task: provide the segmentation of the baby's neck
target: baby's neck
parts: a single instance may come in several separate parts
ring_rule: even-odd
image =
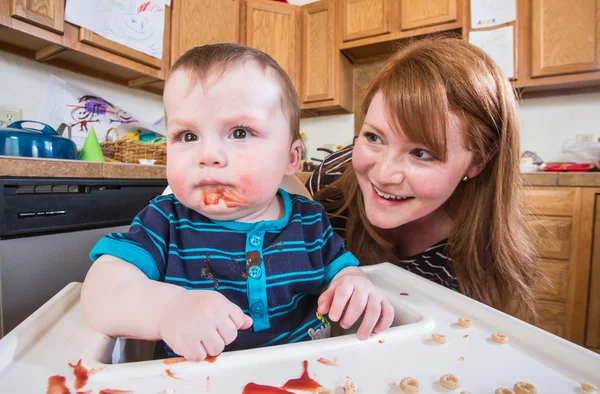
[[[269,204],[257,211],[235,221],[242,222],[246,222],[251,223],[261,221],[270,221],[277,220],[282,218],[284,214],[284,209],[283,202],[281,197],[278,192],[272,199]]]

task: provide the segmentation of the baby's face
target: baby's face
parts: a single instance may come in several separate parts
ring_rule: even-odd
[[[192,81],[186,71],[179,70],[170,76],[164,94],[164,100],[167,123],[167,177],[174,194],[183,204],[208,217],[218,220],[263,221],[262,212],[267,212],[275,200],[276,192],[284,176],[293,174],[298,166],[299,142],[291,143],[289,122],[282,109],[280,88],[273,75],[252,63],[247,63],[231,67],[223,74],[217,77],[211,75],[204,84]]]

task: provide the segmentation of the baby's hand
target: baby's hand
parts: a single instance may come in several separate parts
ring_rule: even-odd
[[[392,324],[394,317],[394,310],[385,296],[374,285],[359,268],[353,267],[342,270],[332,281],[328,289],[320,295],[318,302],[318,312],[322,314],[328,314],[329,319],[335,322],[339,321],[342,328],[347,329],[353,326],[354,324],[364,312],[364,318],[357,332],[358,338],[362,340],[367,339],[372,332],[376,333],[386,330]],[[340,322],[343,313],[344,315]]]
[[[202,361],[208,356],[217,356],[223,351],[224,347],[234,341],[238,334],[238,330],[245,330],[251,327],[252,319],[243,313],[241,309],[218,292],[207,290],[183,290],[166,305],[159,320],[159,335],[173,351],[190,361]]]

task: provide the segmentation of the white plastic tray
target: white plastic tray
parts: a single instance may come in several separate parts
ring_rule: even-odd
[[[455,392],[492,393],[499,387],[511,388],[518,380],[533,383],[540,393],[581,393],[580,382],[585,381],[600,387],[600,355],[594,353],[390,264],[382,264],[363,268],[375,284],[385,291],[396,311],[395,327],[366,341],[359,341],[353,334],[329,339],[221,354],[214,362],[164,364],[162,360],[114,364],[110,364],[111,356],[126,358],[113,339],[93,331],[85,324],[79,301],[81,283],[72,283],[0,341],[0,393],[47,393],[51,376],[62,376],[71,393],[82,392],[99,393],[105,389],[130,390],[134,393],[241,393],[249,382],[281,388],[289,379],[299,378],[303,371],[303,361],[307,360],[310,377],[337,394],[343,393],[342,386],[349,377],[358,387],[360,393],[401,393],[396,386],[402,378],[409,376],[420,381],[422,393],[448,392],[439,385],[440,375],[452,373],[461,380],[461,388]],[[77,381],[72,366],[80,361],[85,368],[97,370],[82,387],[75,387]],[[509,344],[499,345],[490,339],[494,331],[509,336]],[[438,345],[430,340],[432,332],[448,335],[448,344]],[[474,325],[468,329],[461,328],[456,324],[459,317],[469,318]],[[335,361],[336,365],[326,365],[325,360]]]

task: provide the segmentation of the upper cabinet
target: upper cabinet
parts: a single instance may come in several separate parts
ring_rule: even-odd
[[[245,10],[245,27],[244,32],[246,45],[260,50],[270,55],[289,75],[294,85],[298,90],[298,63],[299,37],[300,39],[296,6],[269,0],[247,0]]]
[[[10,0],[10,13],[11,17],[30,23],[56,33],[64,34],[64,20],[65,0],[38,0],[34,1],[28,0]]]
[[[197,46],[222,42],[240,42],[240,0],[173,0],[173,5],[171,51],[171,61],[174,62],[188,50]]]
[[[390,1],[394,2],[398,0],[342,0],[343,41],[347,41],[385,34],[390,32]]]
[[[335,0],[325,0],[302,6],[302,36],[301,57],[302,61],[300,66],[301,80],[300,96],[304,113],[338,110],[352,112],[352,66],[348,59],[340,52],[341,31],[340,27],[339,2]]]
[[[458,13],[457,8],[457,0],[402,0],[400,13],[401,17],[401,30],[408,30],[423,27],[453,22],[457,21]]]
[[[600,70],[600,2],[596,0],[578,0],[574,1],[554,0],[533,0],[531,15],[532,28],[531,55],[531,76],[536,77],[565,74]]]

